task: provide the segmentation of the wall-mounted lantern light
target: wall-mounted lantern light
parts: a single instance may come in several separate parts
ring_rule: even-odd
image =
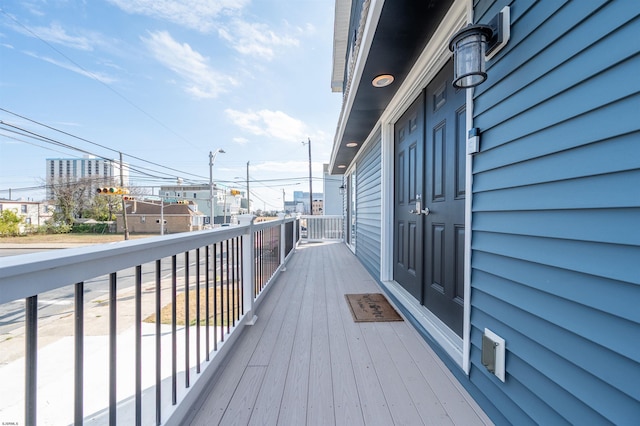
[[[483,83],[487,77],[485,70],[485,61],[497,54],[506,44],[510,37],[510,10],[508,5],[486,25],[468,25],[456,33],[450,40],[449,48],[454,54],[454,73],[453,86],[459,88],[471,88]]]
[[[339,193],[342,195],[344,195],[345,191],[345,186],[343,183],[339,188]]]

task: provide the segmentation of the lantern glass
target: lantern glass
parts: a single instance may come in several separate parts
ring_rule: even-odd
[[[476,86],[485,81],[487,77],[485,70],[485,51],[488,39],[491,34],[490,30],[486,27],[482,26],[468,26],[455,35],[450,43],[450,47],[454,54],[454,77],[453,86],[460,88],[468,88]]]

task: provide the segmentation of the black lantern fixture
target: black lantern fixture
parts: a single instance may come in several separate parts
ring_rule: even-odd
[[[451,39],[449,47],[454,54],[454,73],[453,86],[459,88],[469,88],[477,86],[486,80],[485,61],[493,56],[505,46],[510,36],[509,24],[510,20],[509,6],[505,8],[486,25],[469,25],[456,33]]]
[[[474,87],[484,82],[487,77],[485,70],[485,52],[487,40],[491,38],[492,32],[490,27],[483,25],[469,25],[454,35],[449,46],[450,50],[454,52],[454,76],[453,85],[458,88],[469,88]]]
[[[344,196],[345,190],[346,189],[344,184],[342,184],[339,188],[339,192],[342,196],[343,194]]]

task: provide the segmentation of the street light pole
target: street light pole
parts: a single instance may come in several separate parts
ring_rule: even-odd
[[[209,199],[210,207],[210,224],[213,228],[214,222],[214,202],[213,179],[213,165],[216,157],[218,153],[225,153],[225,151],[219,148],[214,152],[210,151],[209,156],[209,177],[210,201]]]
[[[311,147],[311,143],[310,138],[308,138],[308,142],[302,142],[303,145],[308,145],[309,168],[309,203],[310,201],[309,207],[310,211],[309,212],[310,215],[313,215],[313,202],[312,181],[312,166]]]

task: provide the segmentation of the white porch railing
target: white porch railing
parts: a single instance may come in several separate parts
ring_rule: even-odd
[[[94,422],[101,424],[179,424],[237,338],[242,327],[255,321],[254,312],[270,282],[277,276],[299,240],[299,220],[292,218],[254,224],[252,216],[243,216],[239,226],[108,244],[0,258],[0,384],[0,420],[9,424],[32,425],[39,423],[64,424]],[[72,312],[49,312],[52,306],[73,306]],[[14,342],[24,340],[23,352]],[[66,338],[63,329],[67,323],[70,330]],[[95,332],[103,323],[104,333]],[[58,365],[49,366],[54,359]]]
[[[308,241],[340,240],[344,240],[344,220],[343,216],[335,215],[318,216],[306,215],[302,215],[300,219],[301,238]]]

